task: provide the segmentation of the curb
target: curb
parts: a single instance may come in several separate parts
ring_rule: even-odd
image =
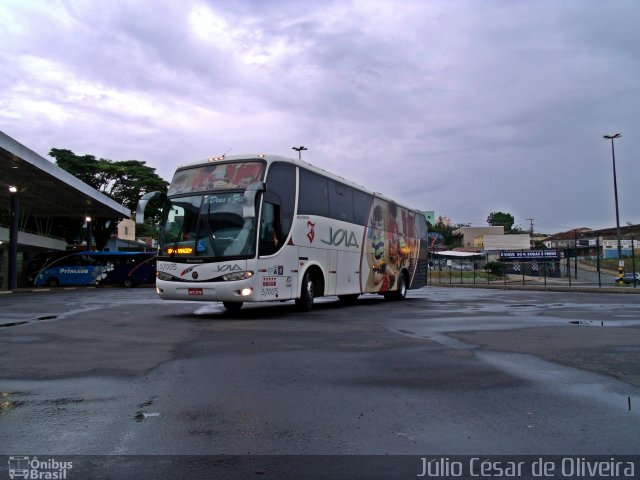
[[[635,288],[631,287],[622,289],[609,287],[575,287],[549,286],[525,285],[501,285],[445,284],[430,284],[426,287],[468,288],[477,289],[510,290],[520,290],[539,291],[560,292],[591,293],[620,294],[640,294],[640,288]]]

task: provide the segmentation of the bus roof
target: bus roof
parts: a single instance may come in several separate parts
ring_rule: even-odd
[[[278,155],[266,154],[247,154],[213,157],[203,160],[177,166],[177,171],[218,163],[230,163],[262,160],[269,164],[273,162],[284,162],[291,163],[345,184],[384,200],[402,207],[409,210],[421,213],[420,210],[406,206],[380,193],[372,191],[361,185],[302,160]]]

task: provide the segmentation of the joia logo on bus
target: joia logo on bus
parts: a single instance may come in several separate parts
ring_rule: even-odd
[[[322,243],[329,245],[339,246],[343,244],[347,247],[353,246],[359,248],[359,245],[355,233],[352,231],[348,231],[345,229],[336,229],[334,233],[333,227],[329,227],[329,240],[321,239]]]
[[[227,264],[223,265],[217,265],[214,269],[215,272],[225,272],[236,271],[240,271],[241,269],[240,265],[236,264]]]
[[[213,272],[226,272],[241,271],[242,269],[240,265],[236,264],[223,264],[221,265],[216,265],[212,266]],[[193,265],[184,270],[180,274],[180,276],[184,276],[185,274],[190,272],[194,270],[198,265]]]

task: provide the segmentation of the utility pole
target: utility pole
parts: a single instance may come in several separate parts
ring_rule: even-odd
[[[529,218],[525,220],[531,221],[530,222],[530,229],[529,231],[531,236],[533,236],[534,232],[534,227],[533,218]]]
[[[612,135],[604,135],[603,138],[607,140],[611,140],[613,171],[614,185],[615,207],[616,220],[617,238],[617,249],[619,265],[618,270],[618,281],[619,285],[623,285],[624,267],[624,261],[622,260],[621,243],[621,235],[619,219],[618,194],[617,189],[616,168],[615,159],[614,140],[621,137],[620,132]]]

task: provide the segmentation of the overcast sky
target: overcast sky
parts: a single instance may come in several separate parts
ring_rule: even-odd
[[[0,5],[0,130],[47,158],[52,147],[114,160],[141,159],[169,181],[176,166],[219,154],[268,153],[296,156],[291,146],[305,145],[304,159],[406,204],[450,218],[453,222],[484,226],[490,212],[500,211],[514,214],[516,224],[528,229],[532,218],[536,232],[553,233],[579,227],[615,227],[615,216],[611,144],[601,136],[621,132],[615,146],[621,224],[640,223],[640,1],[562,0],[519,1],[489,0],[296,1],[292,0],[162,1],[107,1],[1,0]]]

